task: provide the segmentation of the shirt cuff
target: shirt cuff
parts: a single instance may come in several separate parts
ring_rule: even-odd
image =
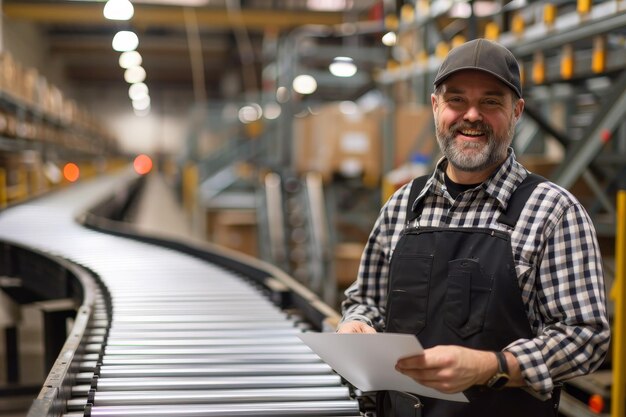
[[[372,321],[367,317],[363,315],[355,313],[350,313],[343,316],[339,323],[340,324],[347,322],[354,321],[359,321],[364,323],[374,328],[375,327]]]
[[[546,400],[550,398],[554,387],[554,381],[553,381],[540,349],[533,341],[525,339],[517,341],[503,349],[513,354],[518,362],[522,376],[528,387],[528,391],[541,400]]]

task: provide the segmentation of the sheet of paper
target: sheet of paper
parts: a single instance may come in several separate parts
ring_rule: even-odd
[[[395,370],[395,365],[398,359],[414,355],[423,352],[423,348],[415,336],[406,334],[381,333],[375,334],[347,334],[306,332],[298,336],[319,356],[339,374],[353,385],[363,391],[393,390],[413,393],[419,395],[453,401],[468,402],[467,398],[462,393],[452,394],[445,394],[433,389],[422,385]]]

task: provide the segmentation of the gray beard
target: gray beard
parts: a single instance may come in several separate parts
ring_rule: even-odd
[[[508,155],[508,149],[512,142],[515,128],[515,124],[512,119],[509,128],[504,137],[497,137],[490,127],[480,122],[472,124],[462,122],[452,125],[448,131],[442,132],[437,120],[436,125],[436,137],[440,148],[443,154],[452,166],[459,170],[467,172],[474,172],[481,171],[499,164],[505,160]],[[456,131],[465,128],[471,128],[483,130],[487,138],[487,143],[483,145],[482,143],[464,143],[460,144],[455,141]],[[465,149],[473,149],[479,150],[470,154],[463,153]]]

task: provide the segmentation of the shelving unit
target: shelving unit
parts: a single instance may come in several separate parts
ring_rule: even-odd
[[[69,183],[62,174],[63,165],[68,162],[76,163],[80,167],[82,177],[90,176],[102,171],[112,164],[112,159],[120,156],[115,139],[93,116],[78,107],[75,101],[65,98],[62,92],[50,83],[34,69],[24,68],[13,60],[9,53],[5,52],[1,54],[0,65],[3,73],[0,82],[0,209],[8,205],[46,192],[50,187]]]
[[[413,101],[428,107],[435,73],[445,53],[456,44],[468,39],[470,33],[498,41],[509,48],[520,61],[527,112],[519,126],[518,136],[514,144],[521,160],[534,161],[546,157],[536,168],[544,175],[566,188],[586,191],[578,196],[593,215],[600,234],[614,236],[614,190],[617,179],[625,174],[623,166],[626,159],[625,117],[626,109],[626,2],[610,0],[592,4],[588,1],[541,1],[514,8],[514,2],[500,2],[499,12],[483,17],[449,18],[451,3],[418,1],[415,5],[406,4],[399,12],[399,16],[388,18],[388,29],[397,30],[399,42],[395,47],[405,51],[391,55],[405,57],[403,61],[391,61],[376,79],[380,86],[396,105]],[[560,166],[549,163],[548,149],[556,150]],[[393,122],[388,119],[386,130],[393,131]],[[394,168],[390,161],[386,161],[387,169]],[[398,99],[398,90],[404,97]],[[438,6],[447,3],[446,9]]]

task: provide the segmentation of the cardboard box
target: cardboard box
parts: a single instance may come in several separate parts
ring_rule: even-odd
[[[329,181],[335,174],[347,176],[362,176],[378,180],[381,175],[382,156],[381,151],[381,131],[380,118],[375,115],[364,114],[358,111],[352,114],[342,111],[340,103],[331,103],[320,108],[312,114],[302,118],[296,118],[294,122],[294,147],[296,168],[299,173],[311,171],[319,172],[325,181]]]
[[[434,121],[432,108],[415,104],[404,104],[397,107],[394,113],[394,133],[395,137],[394,148],[394,167],[398,167],[410,160],[412,155],[418,153],[431,156],[438,147],[434,132]]]
[[[334,250],[335,256],[335,272],[337,287],[341,290],[346,288],[352,284],[356,280],[361,256],[364,248],[364,244],[355,242],[344,242],[336,245]]]
[[[209,240],[219,245],[256,257],[258,257],[258,239],[256,214],[254,210],[240,209],[226,209],[222,210],[210,211],[207,214],[207,233]]]

